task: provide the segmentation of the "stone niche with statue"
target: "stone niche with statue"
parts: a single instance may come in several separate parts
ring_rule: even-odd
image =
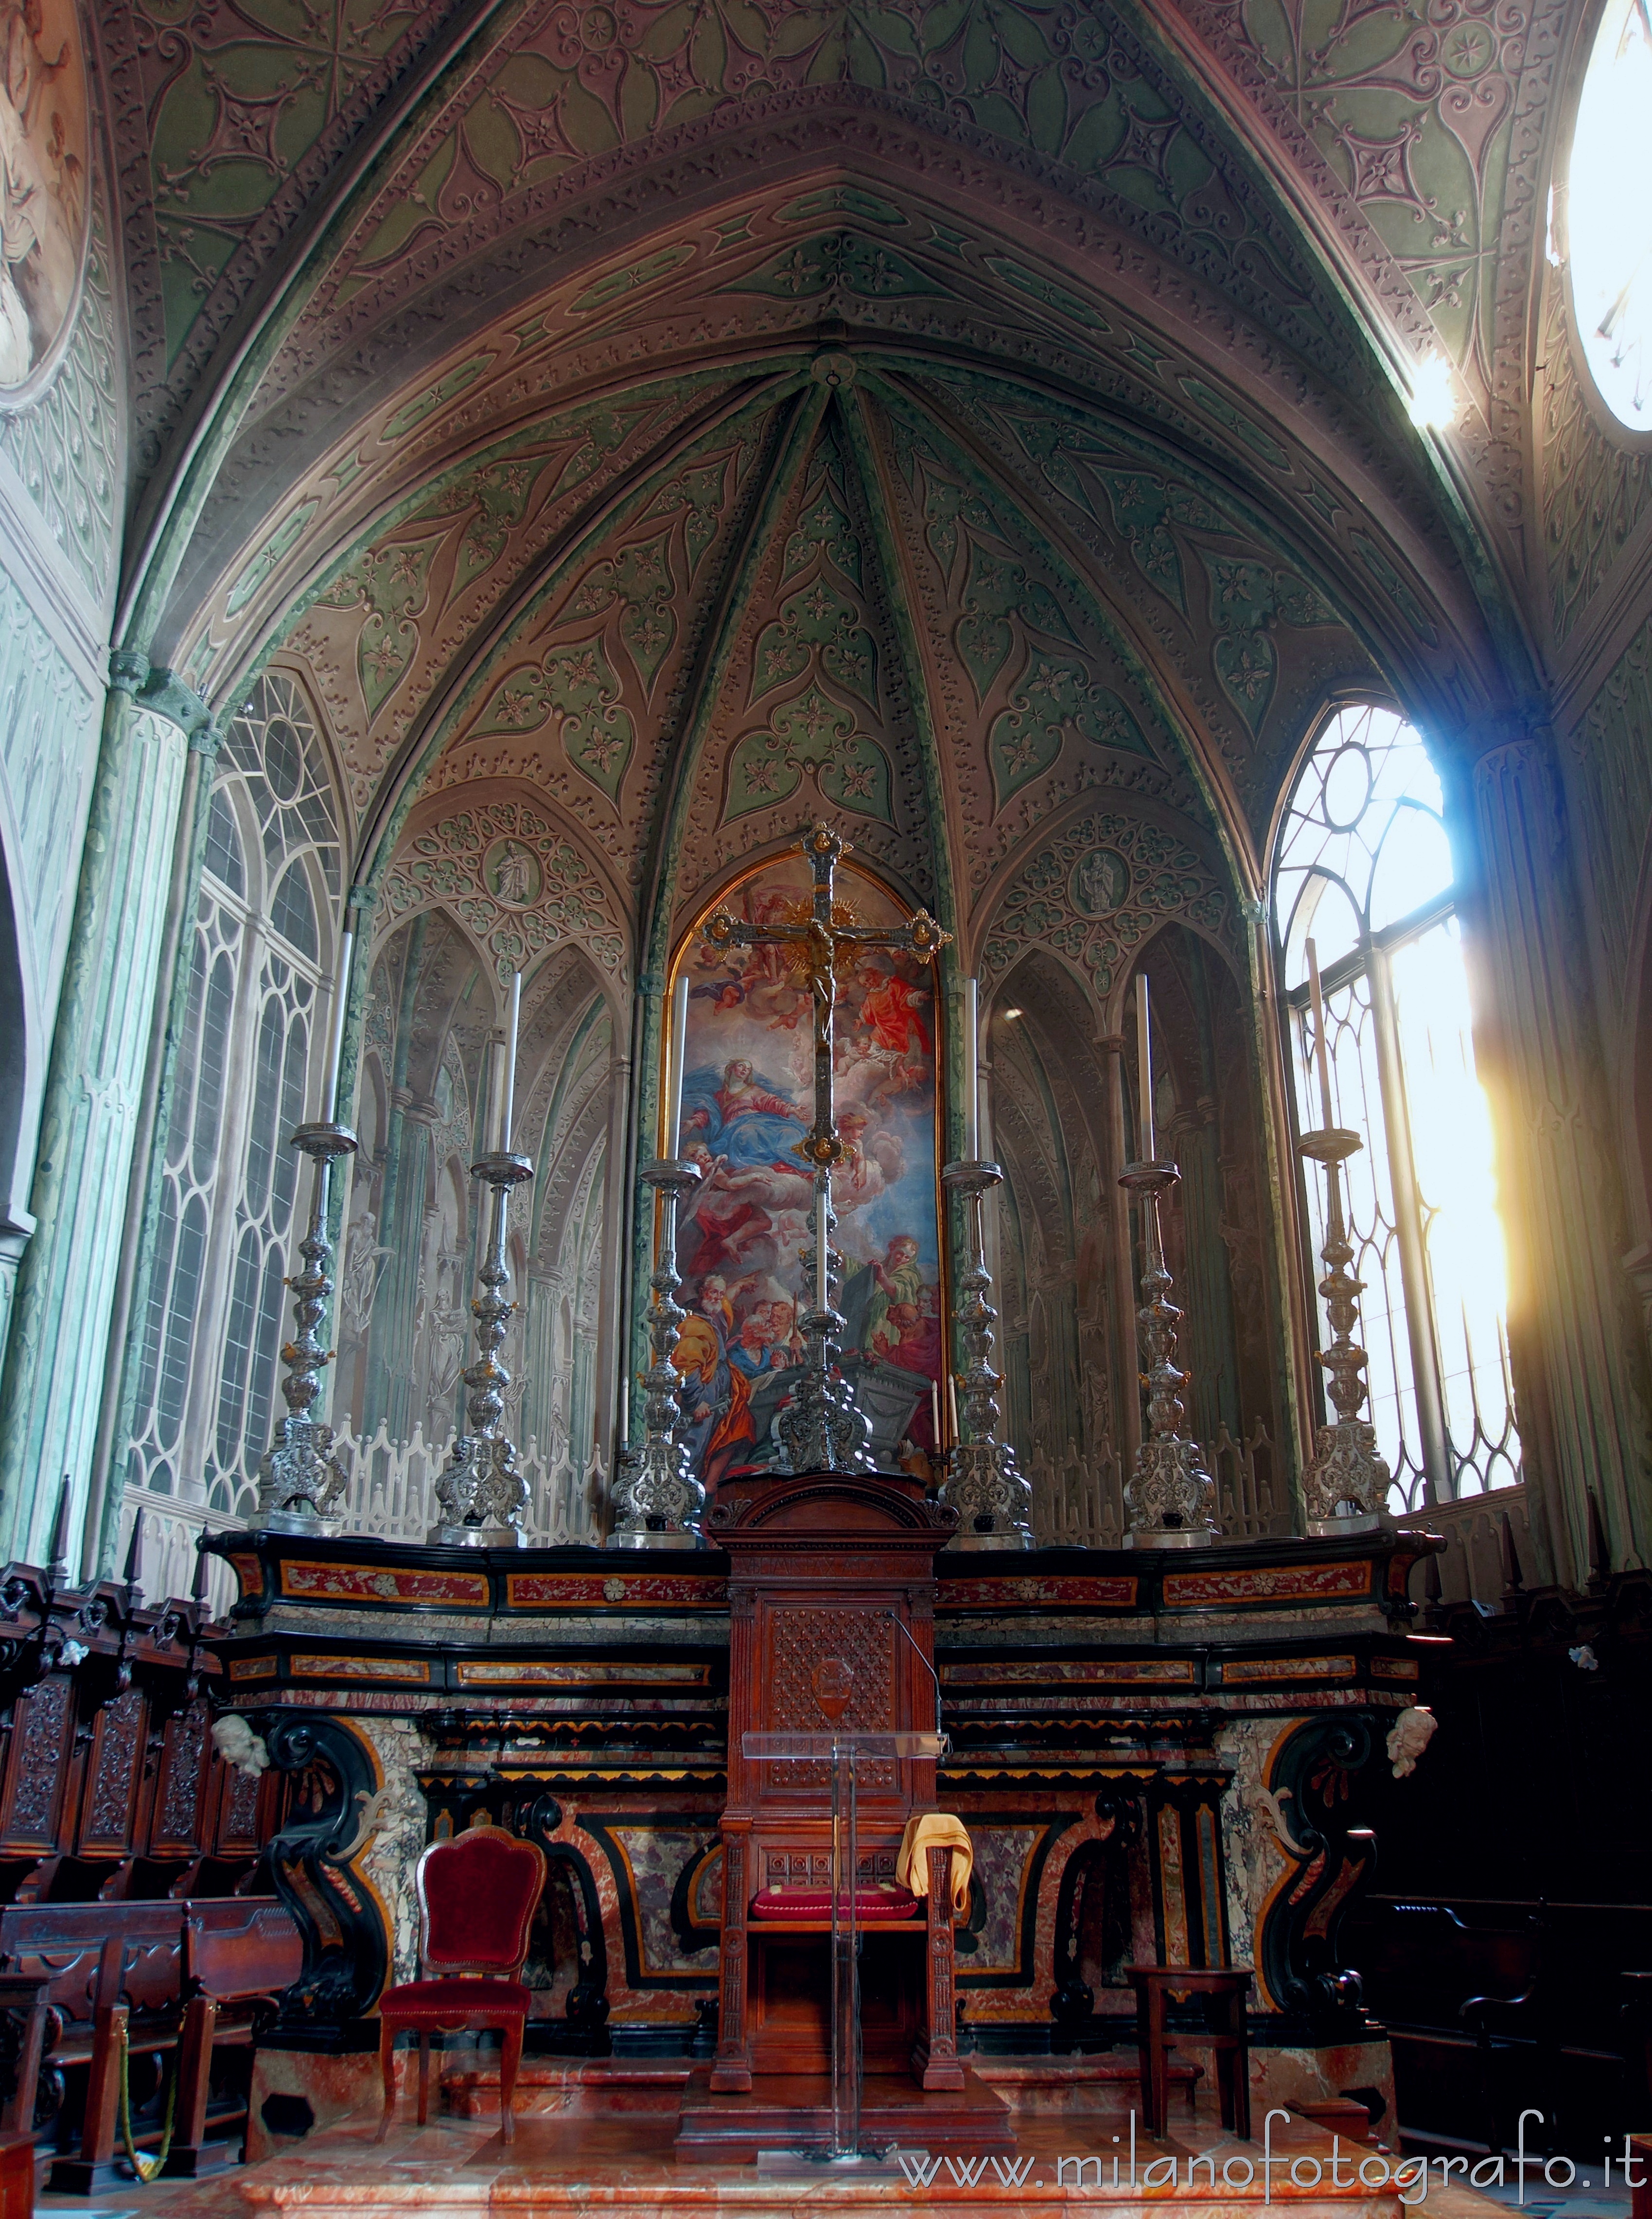
[[[1357,2088],[1393,2103],[1388,2044],[1338,1953],[1339,1928],[1370,1874],[1376,1843],[1361,1818],[1376,1769],[1412,1764],[1426,1738],[1425,1646],[1410,1638],[1412,1571],[1439,1545],[1431,1534],[1392,1530],[1338,1539],[1230,1541],[1217,1551],[978,1550],[935,1557],[934,1650],[949,1744],[934,1792],[969,1830],[974,1864],[955,1938],[956,2042],[965,2060],[1098,2053],[1134,2041],[1130,1965],[1254,1967],[1249,2032],[1258,2096],[1323,2103]],[[368,2015],[382,1985],[413,1970],[412,1866],[421,1847],[485,1817],[540,1843],[550,1866],[525,1975],[537,1997],[529,2052],[715,2054],[729,1766],[730,1557],[722,1551],[477,1550],[456,1552],[357,1538],[305,1538],[252,1532],[215,1536],[241,1593],[218,1649],[221,1689],[289,1783],[269,1868],[306,1940],[306,1973],[284,2003],[279,2031],[289,2079],[372,2067]]]

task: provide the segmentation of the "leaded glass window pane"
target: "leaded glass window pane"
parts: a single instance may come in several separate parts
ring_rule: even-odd
[[[1344,1203],[1362,1293],[1360,1336],[1368,1356],[1369,1416],[1393,1476],[1394,1509],[1518,1481],[1520,1454],[1506,1347],[1506,1289],[1489,1112],[1475,1072],[1467,975],[1454,905],[1453,868],[1440,785],[1420,736],[1393,709],[1364,703],[1334,713],[1302,769],[1282,825],[1275,868],[1274,926],[1288,999],[1298,1128],[1332,1122],[1358,1131],[1364,1146],[1344,1167]],[[1332,1100],[1320,1099],[1306,984],[1310,938],[1322,973]],[[1317,1286],[1327,1208],[1325,1174],[1310,1165],[1302,1185]],[[1316,1319],[1322,1348],[1331,1337],[1321,1297]]]
[[[317,1022],[318,986],[342,879],[342,846],[332,779],[320,732],[296,681],[278,672],[262,678],[227,733],[209,811],[182,1040],[168,1115],[150,1290],[141,1333],[130,1479],[152,1491],[179,1491],[229,1516],[246,1514],[273,1418],[300,1171],[289,1137],[306,1116],[309,1048]]]
[[[314,960],[319,952],[315,916],[302,862],[291,865],[278,886],[271,909],[271,929],[303,954]]]
[[[1282,829],[1276,866],[1275,922],[1286,953],[1286,985],[1299,986],[1306,976],[1305,941],[1314,936],[1322,972],[1357,949],[1363,935],[1383,931],[1451,893],[1454,876],[1439,781],[1419,736],[1394,710],[1361,704],[1333,715],[1298,781]]]
[[[1474,1066],[1466,977],[1456,919],[1450,917],[1394,951],[1391,969],[1423,1224],[1454,1492],[1467,1495],[1518,1480],[1519,1452],[1505,1330],[1507,1303],[1506,1249],[1496,1205],[1494,1147],[1488,1106]]]
[[[214,792],[210,807],[203,868],[236,895],[245,894],[245,876],[239,837],[230,802],[223,787]]]
[[[1568,183],[1566,233],[1571,297],[1582,350],[1594,385],[1615,417],[1633,430],[1652,429],[1652,24],[1645,0],[1610,0],[1598,29],[1579,102]]]
[[[220,1175],[220,1142],[227,1086],[236,973],[243,935],[242,922],[209,879],[203,883],[189,954],[189,977],[183,1029],[168,1110],[158,1219],[144,1319],[129,1476],[158,1493],[173,1492],[189,1409],[189,1392],[208,1256],[211,1213]]]

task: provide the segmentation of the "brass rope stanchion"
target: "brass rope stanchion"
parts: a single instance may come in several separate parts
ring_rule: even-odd
[[[126,2154],[140,2184],[150,2185],[160,2175],[169,2156],[174,2129],[177,2076],[175,2065],[171,2076],[164,2116],[161,2142],[153,2159],[143,2159],[136,2149],[132,2129],[129,2091],[127,2031],[123,2025],[120,2033],[119,2124]]]

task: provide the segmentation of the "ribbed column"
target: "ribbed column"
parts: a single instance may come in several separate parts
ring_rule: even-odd
[[[1504,1161],[1500,1166],[1511,1263],[1511,1338],[1525,1464],[1533,1491],[1547,1497],[1562,1576],[1578,1584],[1588,1571],[1588,1497],[1598,1501],[1615,1566],[1652,1562],[1652,1507],[1646,1475],[1652,1464],[1648,1379],[1632,1295],[1618,1262],[1624,1248],[1618,1173],[1609,1135],[1609,1105],[1593,1019],[1560,783],[1544,735],[1537,732],[1491,749],[1475,765],[1474,794],[1483,869],[1483,947],[1494,998]]]
[[[109,693],[42,1112],[31,1203],[37,1228],[20,1267],[0,1402],[0,1553],[39,1561],[59,1481],[68,1472],[74,1488],[70,1556],[76,1560],[102,1396],[109,1333],[124,1229],[139,1100],[147,1059],[188,741],[178,724],[139,705],[120,683]],[[141,673],[120,674],[134,687]]]

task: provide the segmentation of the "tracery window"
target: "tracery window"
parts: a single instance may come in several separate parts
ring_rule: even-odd
[[[1326,1121],[1314,1071],[1306,942],[1314,939],[1324,991],[1331,1082],[1330,1122],[1360,1132],[1365,1146],[1346,1165],[1345,1197],[1359,1279],[1372,1420],[1394,1478],[1390,1506],[1400,1511],[1518,1482],[1521,1459],[1506,1346],[1506,1282],[1488,1108],[1475,1072],[1468,987],[1440,785],[1419,735],[1391,708],[1365,703],[1337,711],[1327,721],[1294,788],[1276,846],[1273,898],[1276,953],[1285,987],[1299,1128]],[[1325,1235],[1325,1178],[1311,1166],[1303,1193],[1316,1256]]]
[[[1567,185],[1565,239],[1572,302],[1580,340],[1593,383],[1615,417],[1634,430],[1652,430],[1652,23],[1646,0],[1610,0],[1597,32],[1580,97]]]
[[[237,1517],[254,1507],[258,1464],[271,1437],[283,1324],[283,1286],[296,1209],[306,1202],[288,1135],[305,1117],[320,1115],[319,1060],[309,1052],[319,1024],[325,1024],[342,868],[336,805],[320,736],[296,683],[278,672],[265,676],[227,732],[217,765],[189,966],[188,1000],[164,1142],[152,1276],[142,1336],[128,1482]]]

